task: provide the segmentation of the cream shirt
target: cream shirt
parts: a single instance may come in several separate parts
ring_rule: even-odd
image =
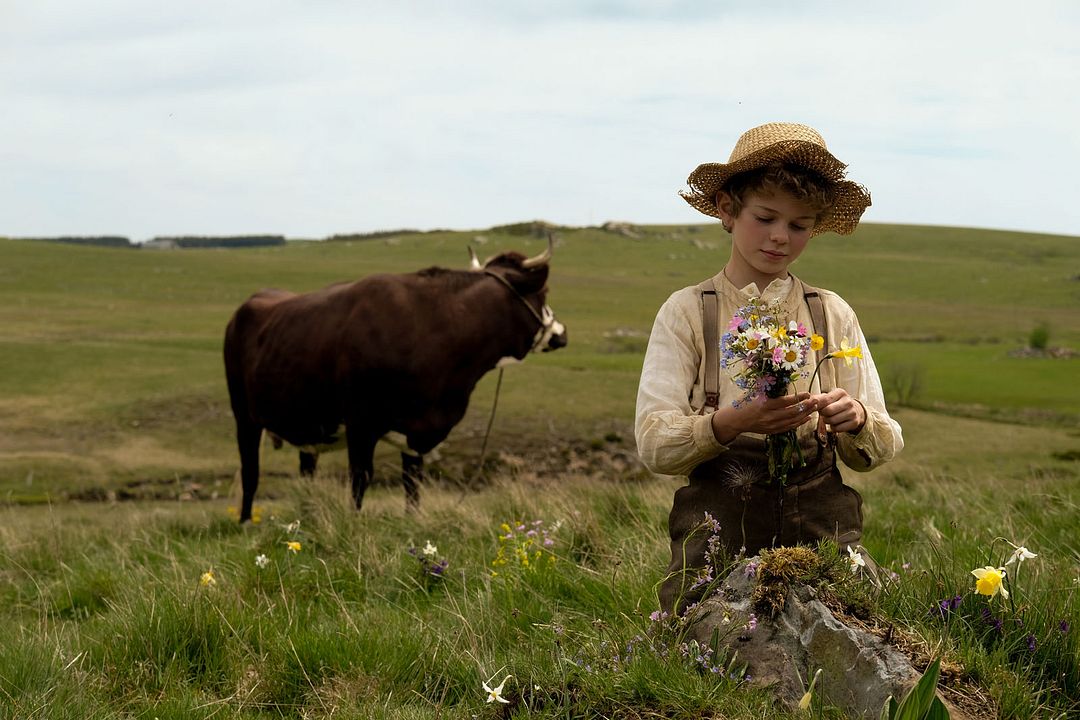
[[[647,467],[657,474],[688,475],[697,465],[726,451],[727,447],[716,440],[711,427],[711,415],[698,414],[704,405],[704,343],[701,295],[696,285],[674,292],[658,311],[646,352],[637,397],[635,431],[639,455]],[[900,425],[888,415],[879,377],[854,311],[839,295],[819,288],[829,329],[825,349],[838,349],[843,338],[862,347],[862,356],[849,369],[843,359],[825,360],[813,389],[808,388],[809,376],[794,383],[797,391],[821,392],[821,388],[843,388],[866,409],[866,423],[857,435],[838,433],[838,453],[842,461],[856,471],[867,471],[893,458],[904,447]],[[735,287],[722,272],[713,277],[718,297],[719,338],[731,317],[752,298],[760,296],[767,302],[782,299],[789,318],[813,328],[810,312],[797,282],[791,277],[772,281],[762,293],[754,283],[740,289]],[[720,369],[720,403],[733,403],[743,394],[731,379],[735,369]],[[817,428],[817,413],[798,429],[799,435],[811,433]]]

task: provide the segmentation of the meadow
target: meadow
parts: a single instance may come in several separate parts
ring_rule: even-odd
[[[649,619],[667,554],[666,517],[677,479],[652,477],[635,462],[632,433],[634,394],[652,317],[668,294],[720,269],[729,247],[719,227],[649,226],[632,238],[596,229],[561,229],[552,265],[550,303],[569,330],[570,346],[505,370],[485,464],[478,468],[480,446],[495,397],[496,373],[485,378],[422,492],[422,513],[406,515],[394,449],[380,449],[377,482],[360,515],[352,511],[342,481],[344,454],[328,455],[311,483],[296,477],[296,453],[264,448],[259,523],[241,528],[230,516],[238,502],[237,467],[221,361],[221,338],[229,315],[246,296],[265,286],[304,291],[368,273],[465,266],[470,242],[482,257],[510,247],[532,254],[544,245],[526,226],[474,232],[430,232],[351,242],[298,242],[262,249],[157,251],[66,246],[0,239],[0,617],[10,630],[0,649],[0,717],[787,717],[731,666],[707,673],[680,646],[678,633]],[[1020,353],[1040,332],[1051,347],[1080,351],[1080,238],[976,230],[866,224],[852,238],[820,237],[793,269],[803,280],[838,291],[857,309],[907,446],[899,459],[871,473],[847,478],[865,497],[867,550],[897,578],[872,598],[873,610],[947,665],[943,685],[1000,717],[1068,717],[1080,715],[1080,397],[1075,380],[1079,360]],[[1014,578],[1012,604],[975,595],[971,568],[1003,564],[1012,549],[1000,537],[1037,552]],[[509,675],[500,702],[487,703],[488,692]],[[836,710],[814,703],[814,715],[837,718]]]

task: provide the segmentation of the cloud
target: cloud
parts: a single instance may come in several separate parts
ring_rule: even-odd
[[[724,160],[739,133],[761,122],[783,119],[813,124],[875,197],[868,220],[1007,227],[1076,233],[1080,221],[1065,173],[1080,157],[1071,124],[1080,109],[1069,88],[1080,85],[1080,57],[1072,39],[1080,24],[1080,11],[1064,0],[1022,9],[1005,2],[914,3],[884,8],[858,3],[743,5],[601,1],[428,3],[246,2],[153,6],[122,0],[93,4],[51,0],[20,7],[0,31],[0,98],[4,104],[0,212],[7,234],[122,232],[141,238],[157,234],[270,231],[305,237],[386,227],[477,227],[538,217],[575,225],[620,218],[640,222],[696,222],[700,220],[676,195],[689,171],[700,162]]]

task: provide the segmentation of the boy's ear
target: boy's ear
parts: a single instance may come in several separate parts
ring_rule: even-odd
[[[730,225],[734,218],[734,201],[730,194],[722,190],[716,193],[715,203],[722,220],[726,225]]]

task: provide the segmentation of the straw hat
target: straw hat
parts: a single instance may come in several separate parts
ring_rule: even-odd
[[[871,205],[870,195],[866,188],[844,178],[846,166],[829,152],[821,135],[809,126],[793,123],[769,123],[748,130],[738,140],[727,163],[705,163],[698,166],[688,177],[689,192],[679,193],[690,205],[706,215],[720,217],[715,201],[716,195],[734,175],[777,162],[805,167],[820,175],[831,184],[835,195],[833,206],[824,213],[812,231],[813,236],[830,231],[843,235],[853,232],[866,208]]]

